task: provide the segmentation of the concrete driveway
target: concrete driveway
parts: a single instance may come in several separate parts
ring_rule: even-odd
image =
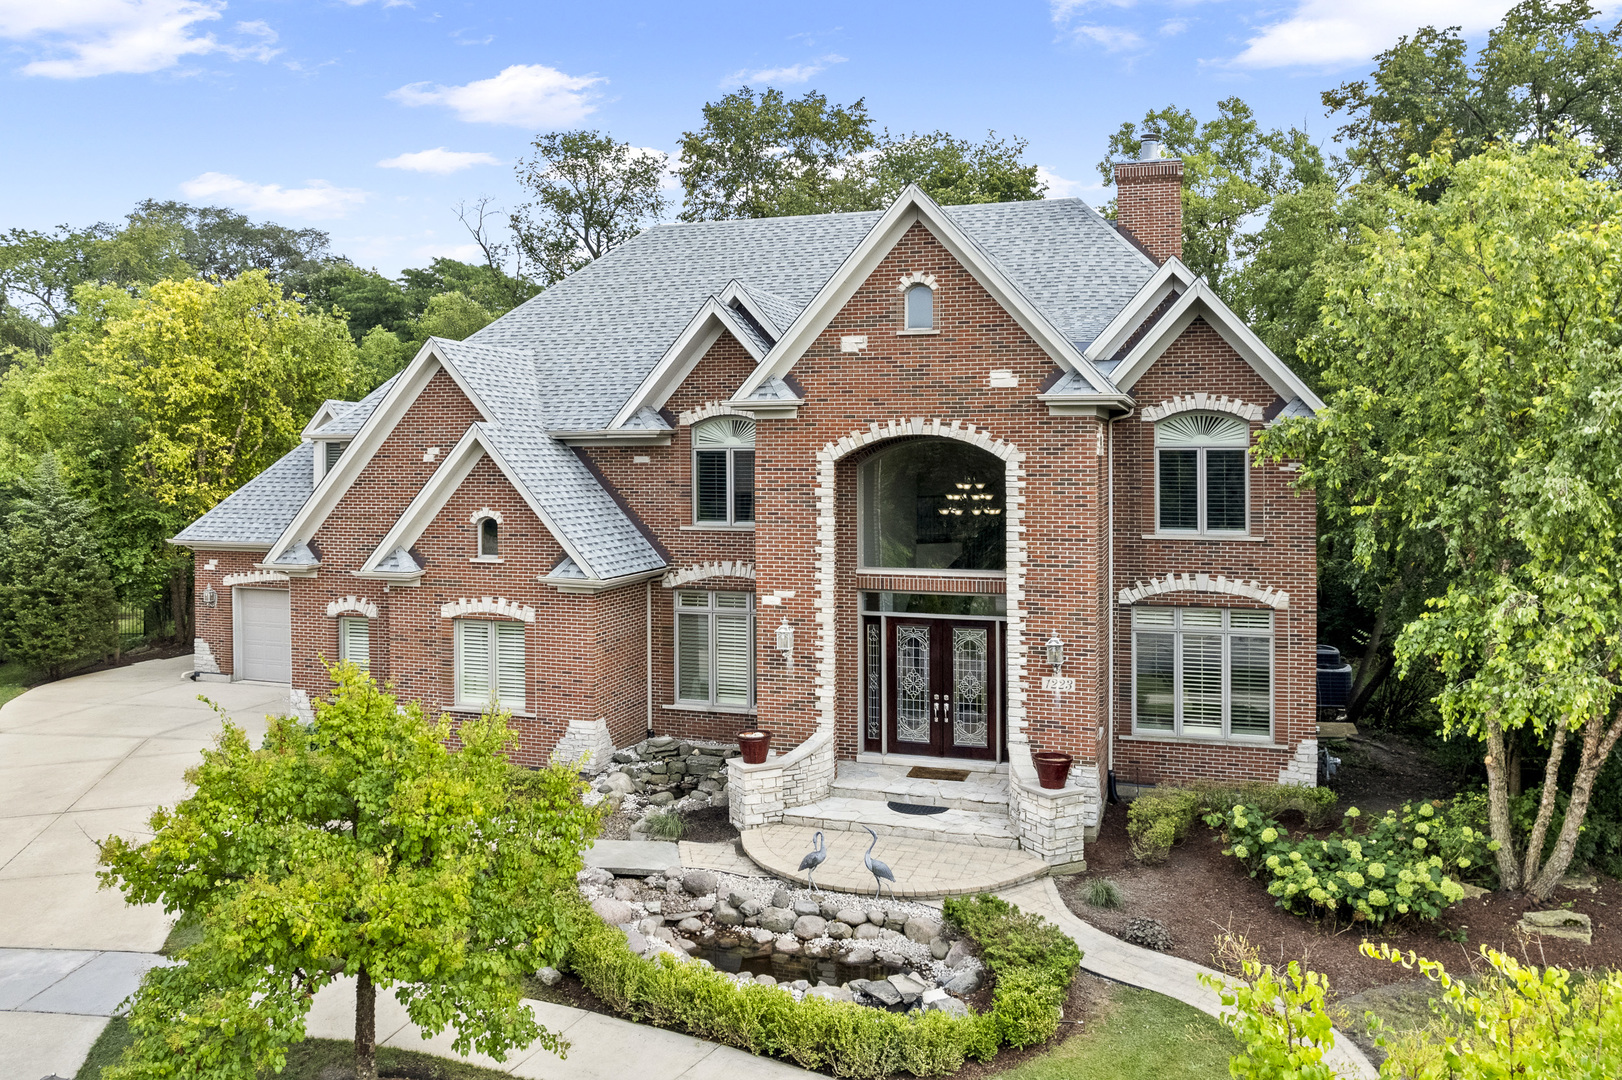
[[[199,693],[218,703],[256,740],[263,735],[266,715],[286,708],[287,688],[264,683],[194,683],[185,677],[193,665],[190,656],[139,664],[52,683],[30,691],[0,707],[0,1077],[33,1080],[53,1073],[72,1077],[118,1002],[133,989],[167,936],[171,919],[156,906],[129,907],[118,890],[102,890],[96,877],[98,841],[114,834],[135,838],[151,836],[146,822],[155,807],[177,803],[188,791],[183,775],[218,733],[221,722]]]

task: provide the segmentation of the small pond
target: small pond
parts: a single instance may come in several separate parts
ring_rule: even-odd
[[[762,956],[757,949],[750,947],[722,947],[716,944],[701,944],[691,957],[705,960],[721,971],[734,974],[744,972],[753,975],[768,974],[782,984],[802,979],[812,984],[829,983],[837,986],[853,980],[883,980],[896,971],[880,963],[852,964],[833,959],[774,953]]]

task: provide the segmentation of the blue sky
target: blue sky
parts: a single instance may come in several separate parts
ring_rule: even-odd
[[[1369,57],[1421,24],[1460,25],[1478,41],[1509,6],[1508,0],[1009,0],[998,3],[651,4],[601,0],[574,3],[408,0],[0,0],[0,137],[8,151],[0,176],[0,228],[116,220],[143,196],[233,206],[257,218],[327,229],[337,250],[389,274],[440,254],[473,257],[452,207],[487,194],[506,207],[519,197],[510,168],[538,130],[590,125],[638,146],[673,151],[682,132],[699,126],[701,106],[745,82],[798,93],[815,88],[841,104],[863,96],[878,125],[896,131],[941,129],[977,139],[989,129],[1026,138],[1054,194],[1106,200],[1095,169],[1110,131],[1152,107],[1174,102],[1209,117],[1217,100],[1237,93],[1270,125],[1299,124],[1326,141],[1336,124],[1322,114],[1318,92],[1367,70]]]

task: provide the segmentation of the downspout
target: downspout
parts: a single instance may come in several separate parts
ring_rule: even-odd
[[[646,674],[645,678],[646,694],[646,735],[651,738],[654,734],[653,650],[652,641],[652,580],[650,579],[645,583],[646,593],[646,621],[645,632],[646,654]]]
[[[1106,740],[1108,797],[1112,801],[1117,801],[1113,764],[1116,733],[1115,714],[1116,702],[1115,664],[1116,658],[1116,604],[1114,594],[1115,576],[1114,459],[1113,437],[1116,421],[1131,418],[1137,411],[1135,406],[1122,416],[1111,418],[1108,423],[1107,498],[1107,572],[1106,599],[1108,607],[1107,621],[1109,640],[1107,651],[1107,717],[1108,731]]]

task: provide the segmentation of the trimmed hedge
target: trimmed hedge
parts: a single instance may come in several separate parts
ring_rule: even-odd
[[[1141,794],[1133,800],[1128,809],[1129,841],[1134,857],[1145,863],[1159,863],[1167,857],[1172,846],[1183,840],[1197,818],[1211,812],[1225,813],[1230,807],[1241,803],[1256,807],[1270,817],[1292,810],[1302,814],[1309,828],[1314,828],[1325,821],[1338,800],[1337,794],[1329,788],[1259,782],[1222,783],[1218,782],[1202,782],[1184,787],[1154,789]]]
[[[788,1060],[802,1067],[860,1080],[874,1080],[900,1072],[929,1077],[958,1071],[966,1059],[988,1061],[1003,1044],[1019,1048],[1044,1041],[1056,1031],[1065,992],[1081,960],[1081,950],[1056,927],[994,897],[983,896],[970,900],[947,901],[947,916],[980,945],[986,964],[996,979],[992,1012],[959,1018],[938,1012],[901,1014],[810,996],[798,1001],[782,987],[738,983],[712,968],[666,956],[650,961],[628,951],[623,933],[588,915],[580,920],[581,929],[571,946],[569,964],[584,985],[620,1015],[656,1026],[682,1029],[700,1038]]]

